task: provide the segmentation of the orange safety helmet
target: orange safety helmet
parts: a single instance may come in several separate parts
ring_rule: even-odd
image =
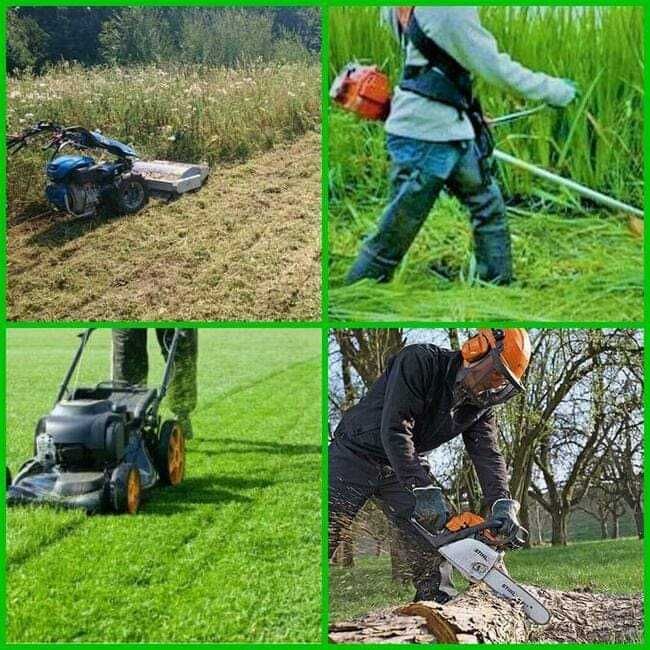
[[[519,328],[511,329],[480,329],[477,334],[466,341],[461,348],[461,355],[465,363],[457,375],[454,391],[456,404],[465,403],[484,408],[503,403],[524,389],[521,380],[528,366],[531,355],[531,345],[527,330]]]

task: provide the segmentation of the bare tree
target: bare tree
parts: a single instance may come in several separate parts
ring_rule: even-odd
[[[333,333],[343,356],[349,364],[357,373],[367,388],[371,386],[386,368],[386,363],[390,357],[400,350],[406,343],[403,330],[394,328],[385,329],[334,329]]]
[[[562,343],[578,353],[566,367],[573,370],[577,360],[588,359],[581,367],[588,372],[582,372],[544,422],[545,430],[531,452],[541,478],[539,483],[531,479],[529,493],[549,514],[552,520],[552,543],[557,546],[567,544],[567,525],[571,510],[579,504],[611,456],[612,449],[628,426],[628,419],[620,417],[637,403],[638,383],[631,381],[635,373],[621,364],[621,360],[632,353],[642,356],[639,343],[629,331],[572,330]],[[567,383],[566,372],[560,372],[555,382]]]

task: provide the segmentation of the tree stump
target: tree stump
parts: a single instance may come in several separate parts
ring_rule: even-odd
[[[355,620],[331,624],[329,638],[332,643],[501,643],[536,642],[578,642],[585,643],[637,641],[641,638],[642,620],[642,596],[613,596],[583,592],[566,592],[530,587],[526,587],[542,601],[551,613],[551,622],[545,626],[537,626],[526,618],[520,606],[495,596],[485,585],[477,584],[445,605],[429,602],[412,603],[398,609],[373,612]]]

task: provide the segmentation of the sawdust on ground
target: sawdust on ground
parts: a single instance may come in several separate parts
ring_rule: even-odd
[[[320,134],[311,133],[296,141],[273,149],[242,164],[214,168],[204,188],[168,204],[154,200],[139,214],[115,218],[75,219],[52,211],[9,226],[7,241],[8,272],[7,309],[10,320],[316,320],[320,319],[321,198]]]
[[[578,591],[562,591],[525,585],[527,589],[536,595],[552,614],[550,623],[543,626],[536,626],[527,622],[529,633],[527,641],[539,643],[636,643],[642,637],[643,617],[643,596],[639,594],[625,595],[594,593],[588,590]],[[368,613],[353,620],[334,622],[329,625],[329,642],[334,643],[366,643],[436,644],[436,636],[428,629],[425,619],[419,616],[407,616],[399,612],[401,608],[385,608]],[[486,607],[494,606],[495,600],[486,600]],[[445,612],[445,606],[432,605],[441,612]]]

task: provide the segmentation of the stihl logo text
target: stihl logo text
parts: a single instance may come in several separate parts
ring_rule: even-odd
[[[475,554],[476,554],[487,562],[489,561],[488,555],[484,553],[481,549],[475,548],[474,550]]]

